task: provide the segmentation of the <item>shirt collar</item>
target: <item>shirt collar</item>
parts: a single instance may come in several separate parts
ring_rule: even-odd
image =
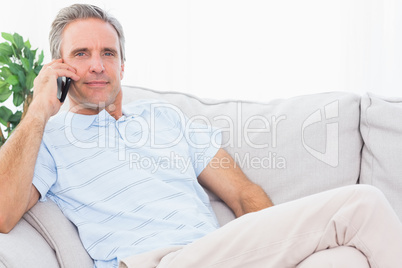
[[[123,106],[122,109],[123,115],[128,118],[131,118],[142,115],[145,110],[144,104],[143,106],[141,99],[140,101],[136,101]]]
[[[95,115],[86,115],[78,114],[71,112],[63,112],[53,118],[54,121],[63,125],[69,126],[73,126],[75,128],[86,129],[92,126],[106,126],[112,123],[117,122],[104,108],[101,112]],[[135,103],[131,103],[122,107],[123,115],[118,121],[124,121],[127,119],[136,117],[141,115],[144,111],[144,107],[141,105],[136,105]]]
[[[116,121],[104,108],[102,111],[95,115],[86,115],[78,114],[71,112],[66,112],[65,116],[64,117],[64,124],[67,126],[72,126],[75,128],[86,129],[92,126],[100,126],[98,127],[106,126]]]

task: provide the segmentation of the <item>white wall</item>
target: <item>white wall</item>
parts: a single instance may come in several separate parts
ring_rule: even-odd
[[[205,98],[264,100],[325,91],[350,91],[362,94],[367,91],[387,96],[400,96],[402,65],[402,2],[397,0],[275,0],[135,0],[131,1],[115,0],[80,1],[95,4],[109,11],[119,19],[125,28],[127,53],[126,72],[123,84],[141,86],[164,91],[183,91]],[[47,39],[50,24],[58,10],[77,1],[26,0],[2,2],[2,15],[0,19],[0,32],[17,32],[30,40],[32,45],[45,50],[45,62],[50,60]]]

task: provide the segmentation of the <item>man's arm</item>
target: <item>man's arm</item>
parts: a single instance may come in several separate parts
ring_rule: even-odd
[[[233,159],[224,149],[220,149],[215,156],[201,173],[198,178],[200,184],[209,189],[225,202],[233,211],[237,218],[247,213],[257,211],[274,205],[273,203],[261,187],[251,182],[236,164]]]
[[[9,139],[3,146],[0,151],[0,232],[5,233],[9,232],[28,209],[34,205],[39,198],[39,193],[32,184],[33,172],[39,148],[41,141],[46,120],[36,116],[33,111],[28,113]]]
[[[46,65],[35,80],[34,87],[34,98],[25,117],[20,123],[9,139],[0,150],[0,233],[7,233],[14,227],[21,218],[25,212],[35,205],[39,198],[39,193],[32,183],[35,165],[46,123],[51,116],[57,113],[61,105],[56,96],[57,88],[56,80],[58,76],[67,76],[77,80],[79,79],[74,70],[66,65],[60,60],[56,60]]]

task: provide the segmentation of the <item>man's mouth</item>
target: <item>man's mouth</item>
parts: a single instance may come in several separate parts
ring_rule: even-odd
[[[95,81],[91,81],[85,82],[86,85],[92,87],[103,87],[107,85],[108,83],[107,81],[99,80],[93,80]]]

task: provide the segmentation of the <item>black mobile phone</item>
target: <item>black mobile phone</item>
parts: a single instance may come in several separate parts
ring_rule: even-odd
[[[65,77],[58,77],[57,82],[58,91],[57,94],[57,98],[61,101],[59,102],[64,102],[65,99],[67,95],[67,93],[71,83],[71,78]]]

